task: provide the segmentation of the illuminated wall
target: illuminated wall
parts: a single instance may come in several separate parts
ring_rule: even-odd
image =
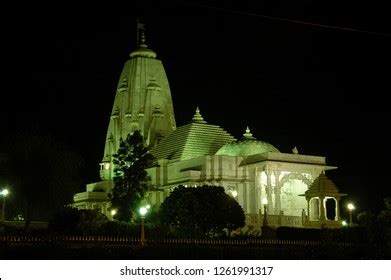
[[[307,173],[280,171],[278,170],[270,173],[269,183],[271,190],[271,194],[267,195],[268,181],[268,176],[266,171],[261,171],[257,179],[260,185],[259,205],[266,198],[268,202],[268,208],[271,214],[279,215],[282,210],[284,215],[295,216],[300,216],[303,209],[307,212],[307,203],[304,197],[298,196],[305,193],[309,186],[309,183],[312,182],[312,176]],[[262,204],[257,208],[262,209]]]
[[[281,209],[284,213],[284,215],[297,216],[301,215],[303,208],[306,212],[307,208],[307,203],[304,197],[298,195],[304,194],[308,187],[305,183],[297,179],[293,179],[288,181],[282,186],[281,191]]]

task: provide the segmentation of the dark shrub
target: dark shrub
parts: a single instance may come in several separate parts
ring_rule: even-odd
[[[295,227],[278,227],[276,231],[276,235],[277,239],[284,240],[320,240],[321,238],[321,230],[319,229],[293,228]]]
[[[108,221],[107,217],[103,214],[95,210],[89,210],[83,209],[81,210],[69,207],[65,207],[54,215],[52,219],[50,220],[48,228],[49,232],[64,234],[80,234],[85,235],[98,234],[102,234],[103,227]]]

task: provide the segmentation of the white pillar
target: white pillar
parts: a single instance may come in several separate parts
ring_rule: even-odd
[[[279,180],[280,175],[280,171],[274,171],[275,179],[275,185],[274,189],[275,199],[274,210],[274,214],[278,215],[281,209],[281,201],[280,197],[281,195],[281,191],[280,178]]]
[[[319,199],[320,215],[319,219],[320,221],[324,221],[326,220],[325,215],[325,198],[320,196]]]
[[[336,214],[335,219],[336,221],[340,221],[340,210],[339,203],[339,199],[334,198],[336,205],[336,210],[335,208]]]
[[[272,213],[273,208],[272,197],[272,191],[271,176],[272,172],[270,170],[266,170],[267,180],[266,193],[268,202],[267,207],[268,213]]]

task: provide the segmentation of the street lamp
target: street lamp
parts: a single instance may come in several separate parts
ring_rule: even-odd
[[[262,202],[264,206],[264,213],[263,222],[263,226],[267,226],[268,225],[267,216],[267,207],[268,201],[265,197],[264,199],[263,197]]]
[[[116,209],[112,209],[110,213],[112,218],[115,218],[113,217],[117,214],[117,210]]]
[[[145,244],[145,239],[144,224],[145,216],[148,211],[148,208],[151,208],[147,206],[148,207],[141,207],[139,210],[139,212],[141,216],[141,245],[144,246]]]
[[[347,222],[344,220],[342,220],[342,226],[347,226]]]
[[[9,193],[8,189],[3,189],[0,193],[3,197],[2,208],[2,213],[1,220],[0,222],[3,223],[5,222],[5,209],[6,197]]]
[[[350,202],[347,206],[348,210],[349,210],[350,216],[349,225],[350,225],[354,224],[352,222],[352,211],[355,210],[355,206],[351,203]]]

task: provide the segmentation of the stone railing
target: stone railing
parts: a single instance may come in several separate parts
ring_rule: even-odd
[[[81,236],[77,235],[55,236],[30,236],[26,235],[22,236],[0,236],[0,243],[30,244],[37,243],[35,244],[66,243],[75,243],[84,244],[93,243],[97,244],[101,243],[123,245],[140,244],[141,241],[139,237],[115,236]],[[178,244],[217,245],[222,246],[227,245],[240,246],[249,245],[253,246],[272,245],[301,245],[305,246],[310,245],[321,245],[322,241],[300,240],[288,240],[266,239],[255,238],[237,239],[208,239],[186,238],[164,238],[150,239],[146,238],[146,243],[151,244]],[[355,243],[343,242],[338,242],[339,245],[344,246],[351,246],[356,245]]]
[[[304,223],[303,218],[300,216],[291,216],[285,215],[281,213],[280,215],[271,215],[267,214],[267,220],[268,226],[273,227],[287,226],[294,227],[303,227]],[[247,214],[245,215],[246,219],[246,225],[248,226],[252,226],[253,228],[257,228],[263,225],[264,215],[262,214]]]
[[[225,239],[167,238],[147,239],[142,244],[140,238],[130,237],[98,236],[0,236],[0,259],[106,259],[212,259],[322,259],[349,259],[356,258],[361,259],[371,257],[367,244],[359,244],[343,242],[292,240],[283,240],[252,238],[240,239]]]

